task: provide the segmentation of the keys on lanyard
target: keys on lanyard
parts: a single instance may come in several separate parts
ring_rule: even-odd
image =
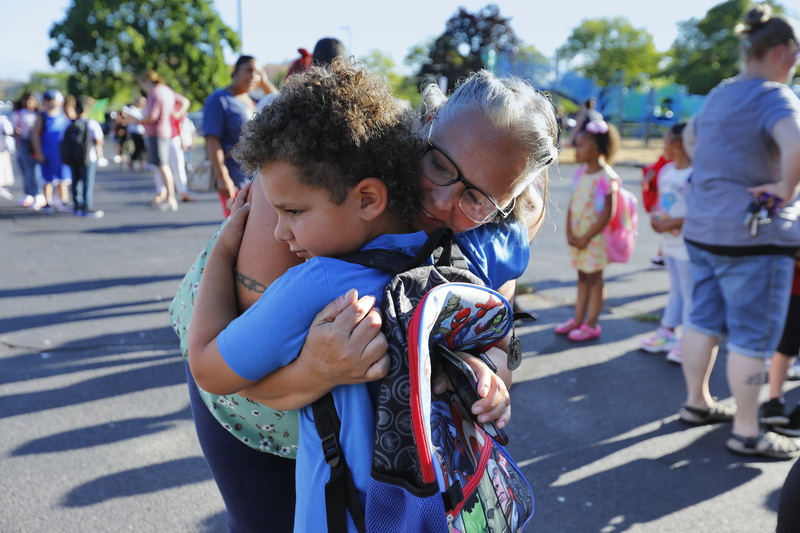
[[[771,194],[765,193],[754,199],[749,206],[743,222],[744,225],[749,227],[751,237],[756,237],[759,226],[767,224],[771,222],[771,216],[779,213],[779,202],[776,196]]]

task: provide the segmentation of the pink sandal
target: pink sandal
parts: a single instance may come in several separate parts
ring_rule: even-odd
[[[598,338],[603,333],[599,324],[592,328],[586,324],[582,324],[568,333],[568,338],[573,341],[586,341]]]
[[[569,333],[579,327],[579,324],[573,319],[571,318],[565,322],[558,324],[554,329],[555,334],[565,335]]]

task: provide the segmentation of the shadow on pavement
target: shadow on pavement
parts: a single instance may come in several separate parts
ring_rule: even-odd
[[[201,457],[189,457],[160,463],[147,465],[143,467],[106,475],[74,488],[65,494],[60,505],[67,507],[80,507],[94,505],[108,500],[145,494],[205,481],[212,478],[205,459]]]
[[[187,407],[176,412],[156,417],[147,417],[133,418],[71,430],[30,441],[12,451],[12,455],[17,456],[41,454],[66,451],[103,445],[129,439],[142,437],[171,429],[175,421],[184,420],[192,420],[191,410],[187,402]]]
[[[3,398],[3,409],[0,413],[0,418],[7,416],[17,416],[119,396],[124,394],[156,389],[185,383],[184,361],[177,352],[160,357],[166,362],[141,368],[126,369],[116,373],[84,380],[67,386],[37,391],[14,394]]]

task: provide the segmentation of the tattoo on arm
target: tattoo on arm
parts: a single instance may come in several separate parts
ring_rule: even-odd
[[[267,286],[260,282],[248,276],[243,274],[237,270],[234,270],[236,282],[241,285],[248,290],[261,294],[264,293],[267,288]]]

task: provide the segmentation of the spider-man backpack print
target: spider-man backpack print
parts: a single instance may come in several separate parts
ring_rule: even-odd
[[[436,231],[413,260],[394,257],[386,250],[363,252],[346,260],[394,272],[382,296],[383,330],[389,341],[390,371],[378,384],[375,435],[371,478],[363,515],[354,495],[355,490],[338,457],[335,426],[320,428],[322,420],[329,420],[333,405],[323,411],[316,404],[314,415],[328,462],[331,467],[331,480],[326,487],[328,531],[346,531],[346,508],[359,530],[384,533],[437,532],[519,531],[533,514],[534,504],[531,488],[501,442],[508,440],[503,431],[477,423],[469,411],[476,398],[473,373],[460,357],[478,356],[507,336],[515,318],[510,304],[502,295],[483,286],[481,281],[468,270],[456,246],[451,243],[452,231]],[[456,390],[438,396],[431,392],[431,375],[439,366],[446,371]],[[434,265],[421,264],[436,247],[443,251]]]

